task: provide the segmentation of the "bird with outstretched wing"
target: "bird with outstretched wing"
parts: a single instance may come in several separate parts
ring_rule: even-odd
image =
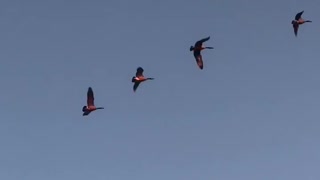
[[[144,77],[143,73],[144,71],[145,70],[141,67],[138,67],[136,71],[136,73],[134,77],[132,77],[132,82],[134,83],[133,88],[133,90],[135,93],[140,84],[141,83],[147,80],[152,80],[155,78],[148,78]]]
[[[295,15],[295,19],[294,20],[293,19],[291,23],[293,27],[295,36],[297,37],[299,28],[299,26],[307,22],[313,22],[310,20],[304,20],[302,17],[302,13],[303,15],[304,11],[302,11],[300,12]]]
[[[93,91],[91,87],[89,87],[87,93],[87,106],[83,106],[82,110],[83,112],[83,116],[87,116],[88,115],[92,112],[98,109],[104,109],[104,107],[95,107],[94,102],[94,95]]]
[[[202,71],[203,67],[203,61],[202,57],[201,52],[203,49],[213,49],[213,47],[205,47],[204,48],[203,43],[209,40],[210,39],[210,35],[209,37],[204,38],[196,42],[195,45],[190,47],[190,51],[193,51],[193,54],[197,63],[198,66]]]

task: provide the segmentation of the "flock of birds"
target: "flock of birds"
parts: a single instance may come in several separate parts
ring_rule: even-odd
[[[201,53],[202,50],[207,49],[215,49],[212,47],[207,47],[203,46],[203,43],[209,40],[210,36],[206,38],[204,38],[196,42],[195,45],[190,47],[190,51],[193,51],[193,54],[197,64],[200,69],[202,70],[204,66],[203,65],[203,61]],[[84,116],[86,116],[90,114],[90,113],[99,109],[104,109],[104,107],[96,107],[94,103],[94,95],[93,91],[91,87],[89,87],[87,93],[87,105],[82,107],[83,115]],[[144,70],[142,67],[138,67],[136,71],[136,73],[134,77],[133,76],[131,82],[135,84],[133,86],[133,90],[135,93],[140,84],[141,83],[148,80],[154,80],[154,78],[146,77],[143,74]],[[299,26],[307,22],[311,23],[313,21],[309,20],[304,20],[302,17],[302,13],[303,15],[304,11],[300,11],[302,12],[297,13],[294,20],[293,19],[291,23],[293,27],[295,36],[297,37],[298,33]]]

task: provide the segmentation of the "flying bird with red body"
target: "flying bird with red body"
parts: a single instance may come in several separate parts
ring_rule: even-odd
[[[150,77],[146,78],[143,74],[144,70],[142,67],[138,67],[136,71],[136,75],[133,77],[132,78],[132,83],[134,83],[133,88],[133,90],[135,93],[140,84],[141,83],[148,80],[154,80],[154,78],[148,78]]]
[[[93,91],[91,87],[89,87],[87,93],[87,106],[83,106],[82,110],[83,112],[83,116],[86,116],[90,114],[90,113],[99,109],[104,109],[104,107],[96,107],[94,103],[94,95]]]
[[[294,20],[292,20],[291,24],[292,24],[294,31],[295,36],[297,37],[298,33],[299,26],[307,22],[311,23],[312,21],[308,20],[304,20],[302,17],[302,13],[303,15],[304,11],[300,11],[302,12],[297,13]]]
[[[212,47],[207,47],[203,46],[203,43],[209,40],[210,38],[210,36],[206,38],[204,38],[196,42],[195,45],[190,47],[190,51],[193,51],[193,54],[195,58],[197,64],[200,69],[202,70],[204,66],[203,63],[202,54],[201,56],[201,51],[205,49],[215,49]]]

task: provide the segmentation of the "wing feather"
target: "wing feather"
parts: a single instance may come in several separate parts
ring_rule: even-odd
[[[301,17],[304,12],[305,11],[300,11],[302,12],[297,13],[295,17],[295,20],[298,21]]]
[[[203,62],[201,54],[199,54],[196,58],[196,60],[197,64],[200,69],[203,69]]]
[[[89,87],[87,93],[87,105],[90,106],[94,106],[94,95],[93,91],[91,87]]]
[[[210,35],[209,37],[204,38],[200,40],[195,43],[195,47],[201,47],[203,43],[209,40],[210,39]]]
[[[134,93],[135,92],[139,86],[140,84],[140,82],[135,82],[133,88]]]
[[[142,67],[138,67],[136,73],[136,77],[140,77],[143,76],[144,69]]]
[[[293,25],[294,33],[296,37],[298,34],[299,25]]]

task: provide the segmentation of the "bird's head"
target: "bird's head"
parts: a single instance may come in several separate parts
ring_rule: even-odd
[[[190,48],[190,51],[193,51],[194,49],[194,47],[192,45]]]
[[[133,76],[132,78],[132,82],[135,82],[135,77]]]
[[[83,106],[82,111],[85,112],[87,108],[86,106]]]
[[[296,21],[292,20],[291,24],[295,24],[295,22]]]

